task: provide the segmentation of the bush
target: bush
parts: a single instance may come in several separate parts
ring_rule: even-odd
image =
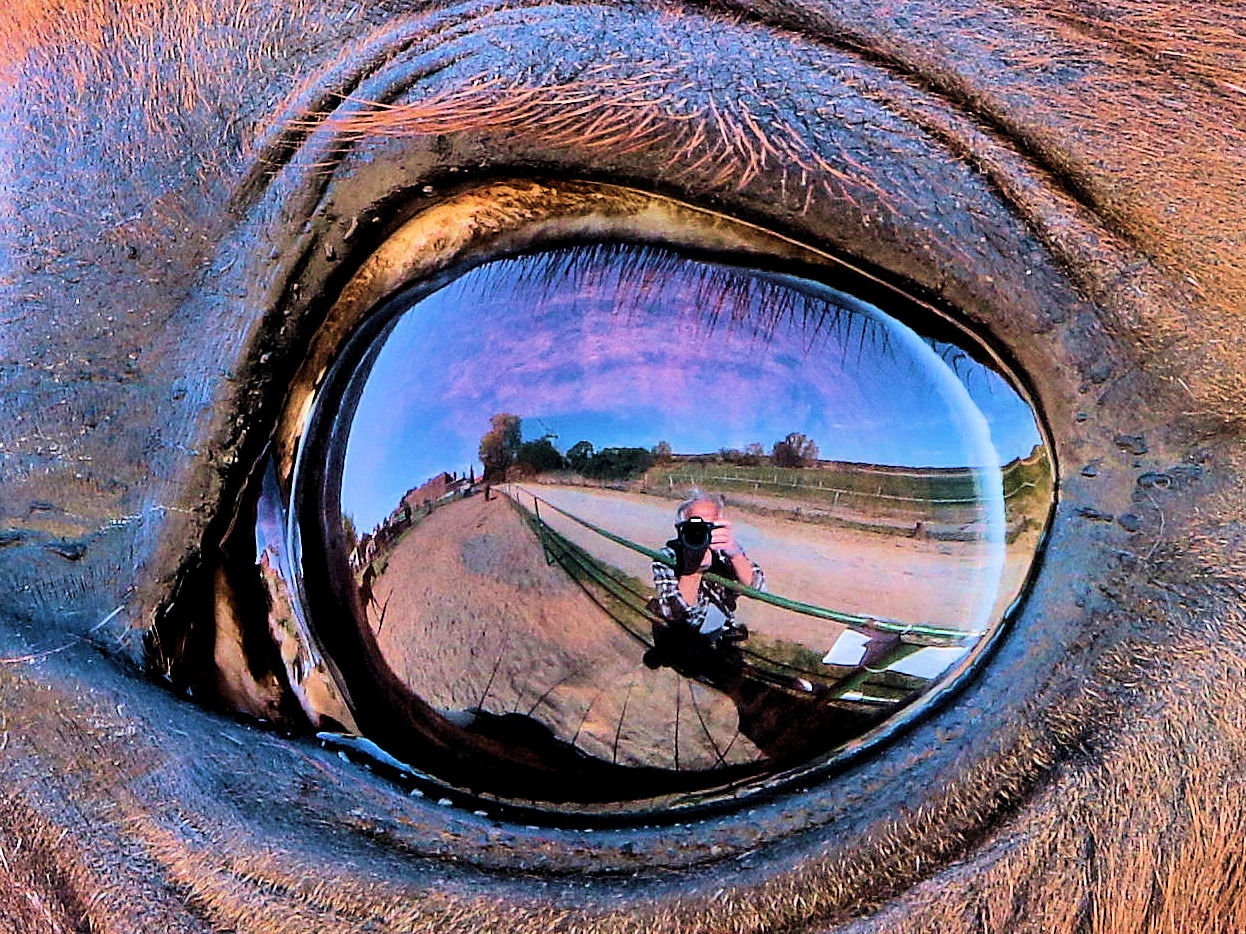
[[[586,477],[605,480],[621,480],[633,478],[649,469],[653,464],[655,459],[652,453],[644,448],[634,447],[609,447],[597,452],[585,461],[582,468],[572,467]]]

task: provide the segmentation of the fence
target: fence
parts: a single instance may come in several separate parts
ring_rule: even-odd
[[[982,633],[921,624],[907,623],[883,617],[858,615],[806,603],[755,589],[734,580],[706,572],[704,578],[715,582],[745,597],[793,612],[838,623],[863,634],[896,633],[905,644],[917,646],[965,646],[976,642]],[[554,532],[539,517],[539,503],[598,535],[647,557],[673,567],[671,559],[661,551],[648,548],[587,521],[524,489],[536,506],[535,515],[542,534]],[[511,499],[522,509],[512,491]]]

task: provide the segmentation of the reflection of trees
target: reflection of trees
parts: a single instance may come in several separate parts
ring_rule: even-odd
[[[798,432],[791,432],[784,439],[777,442],[773,445],[771,458],[776,466],[788,468],[797,468],[809,466],[817,462],[819,454],[818,447],[814,441],[803,434]]]
[[[344,514],[342,518],[342,527],[344,536],[347,543],[348,547],[353,549],[359,542],[359,537],[353,516],[349,514]]]
[[[709,454],[675,453],[667,440],[661,440],[650,451],[637,447],[609,447],[598,450],[590,441],[582,440],[569,448],[564,459],[565,467],[586,478],[608,480],[632,479],[655,466],[662,467],[681,462],[728,464],[743,467],[755,467],[771,465],[782,467],[807,467],[817,463],[820,452],[816,443],[800,432],[792,432],[774,445],[772,454],[768,456],[761,442],[751,442],[742,449],[723,448]]]
[[[536,440],[524,441],[522,437],[522,418],[508,413],[497,413],[490,418],[490,428],[480,440],[479,455],[484,467],[484,479],[491,482],[506,480],[508,468],[513,466],[527,468],[528,472],[539,473],[563,469],[565,465],[564,459],[554,446],[551,439],[557,436],[548,434]]]
[[[564,456],[553,444],[554,434],[548,433],[535,440],[523,440],[522,418],[508,413],[497,413],[490,418],[490,428],[481,439],[479,448],[486,482],[498,482],[506,479],[509,467],[520,467],[527,476],[568,470],[586,479],[608,481],[634,480],[655,466],[664,467],[680,462],[728,464],[739,467],[806,468],[819,464],[820,451],[817,443],[802,432],[794,431],[774,443],[769,455],[761,442],[749,442],[743,449],[726,447],[707,454],[674,452],[670,441],[660,440],[651,449],[635,446],[610,446],[598,448],[593,442],[583,438],[570,446]]]
[[[538,473],[563,469],[564,459],[547,436],[534,441],[523,442],[519,447],[516,457],[516,464],[525,466]]]
[[[568,466],[577,473],[588,478],[602,480],[623,480],[633,478],[643,473],[653,466],[657,459],[654,452],[640,447],[606,447],[597,451],[589,441],[583,440],[574,445],[568,451],[566,459]]]
[[[594,454],[595,450],[594,446],[586,440],[581,440],[568,449],[566,459],[570,468],[578,473],[584,473]]]

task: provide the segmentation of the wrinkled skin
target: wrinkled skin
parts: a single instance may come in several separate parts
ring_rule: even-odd
[[[1164,0],[1029,3],[730,0],[719,5],[369,4],[328,0],[186,4],[25,0],[0,25],[0,225],[0,930],[228,931],[1238,931],[1246,929],[1243,769],[1246,753],[1245,547],[1246,277],[1246,29],[1232,2],[1181,6]],[[984,677],[885,749],[825,778],[690,825],[541,830],[419,800],[305,740],[275,733],[177,697],[144,662],[144,636],[256,448],[339,273],[376,239],[365,220],[451,184],[541,174],[627,181],[843,253],[948,306],[996,342],[1028,378],[1059,457],[1061,492],[1047,554],[1031,594]],[[405,121],[320,121],[372,99],[407,105]],[[767,152],[749,118],[787,140]]]

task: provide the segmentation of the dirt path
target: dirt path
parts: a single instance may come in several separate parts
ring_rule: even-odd
[[[376,608],[369,608],[370,622],[389,666],[427,702],[448,712],[480,707],[495,713],[522,712],[539,718],[561,738],[606,761],[686,769],[707,769],[722,762],[752,761],[760,755],[737,731],[736,709],[728,699],[667,669],[652,672],[640,662],[644,647],[621,629],[559,568],[547,566],[536,538],[504,497],[474,496],[440,507],[399,539],[373,589],[385,611],[382,621]]]

